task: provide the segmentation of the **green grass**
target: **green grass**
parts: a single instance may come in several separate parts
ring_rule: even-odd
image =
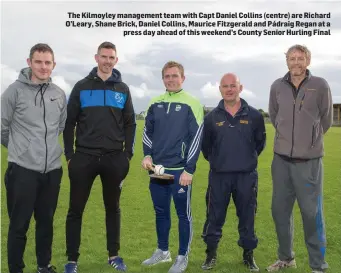
[[[144,268],[140,266],[141,261],[149,257],[156,247],[156,239],[154,213],[148,187],[148,176],[140,167],[142,156],[142,130],[143,124],[139,120],[137,133],[135,155],[132,161],[129,174],[124,183],[121,201],[122,218],[121,249],[120,253],[127,263],[129,272],[167,272],[171,264],[165,264],[150,268]],[[341,128],[331,128],[325,138],[325,145],[326,155],[324,159],[325,172],[324,183],[324,207],[328,242],[326,258],[330,266],[329,272],[341,273],[341,219],[340,215],[341,201],[341,177],[340,173],[341,151]],[[94,184],[90,198],[87,204],[83,219],[81,253],[79,264],[79,273],[89,273],[111,272],[115,271],[106,264],[107,256],[105,235],[104,208],[101,193],[101,184],[98,178]],[[268,264],[276,260],[277,242],[270,210],[272,190],[270,167],[272,156],[274,129],[267,124],[267,147],[259,159],[259,183],[258,212],[256,222],[256,230],[259,240],[259,245],[255,252],[256,261],[263,271]],[[205,246],[200,237],[205,218],[205,193],[207,185],[208,163],[200,156],[193,185],[192,204],[194,235],[191,247],[190,260],[187,272],[202,272],[200,267],[205,257]],[[241,263],[242,250],[237,246],[238,235],[237,230],[237,220],[233,203],[231,202],[223,232],[223,237],[219,247],[217,267],[211,272],[248,272]],[[63,266],[66,261],[65,250],[65,221],[68,207],[69,189],[69,183],[65,159],[63,158],[64,174],[54,224],[55,228],[53,248],[53,258],[52,263],[56,265],[59,273],[63,272]],[[294,272],[311,272],[308,265],[308,257],[304,241],[302,223],[297,205],[295,205],[295,235],[294,246],[299,269]],[[5,190],[2,186],[1,199],[1,241],[1,260],[2,272],[7,272],[7,254],[6,249],[8,221]],[[34,272],[36,265],[34,235],[34,221],[33,219],[28,234],[27,246],[25,254],[26,272]],[[177,252],[178,245],[177,222],[174,206],[172,204],[172,226],[170,236],[170,248],[173,258]],[[1,152],[2,158],[1,171],[3,176],[7,166],[7,150],[2,148]]]

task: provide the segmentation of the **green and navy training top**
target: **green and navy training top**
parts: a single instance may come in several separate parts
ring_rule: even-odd
[[[143,146],[144,156],[149,156],[153,159],[153,164],[161,164],[167,169],[184,169],[187,173],[192,174],[195,172],[196,164],[201,148],[204,110],[199,100],[183,90],[175,93],[171,92],[166,92],[159,96],[152,99],[146,112],[145,121],[145,125],[143,135]]]

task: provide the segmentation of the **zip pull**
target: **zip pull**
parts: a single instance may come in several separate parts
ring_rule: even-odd
[[[304,101],[305,96],[305,92],[300,103],[299,111],[301,111],[302,106]]]

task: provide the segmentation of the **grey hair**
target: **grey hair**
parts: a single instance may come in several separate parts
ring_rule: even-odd
[[[291,46],[287,51],[287,53],[285,53],[287,59],[289,54],[289,53],[294,50],[297,50],[302,52],[305,53],[306,57],[306,58],[310,60],[311,58],[311,53],[309,49],[304,45],[294,44],[296,45]]]

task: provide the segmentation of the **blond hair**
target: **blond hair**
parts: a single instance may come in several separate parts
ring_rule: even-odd
[[[179,69],[181,77],[184,77],[184,69],[183,65],[177,62],[173,61],[169,61],[163,66],[162,73],[162,78],[164,75],[164,71],[169,68],[176,67]]]

